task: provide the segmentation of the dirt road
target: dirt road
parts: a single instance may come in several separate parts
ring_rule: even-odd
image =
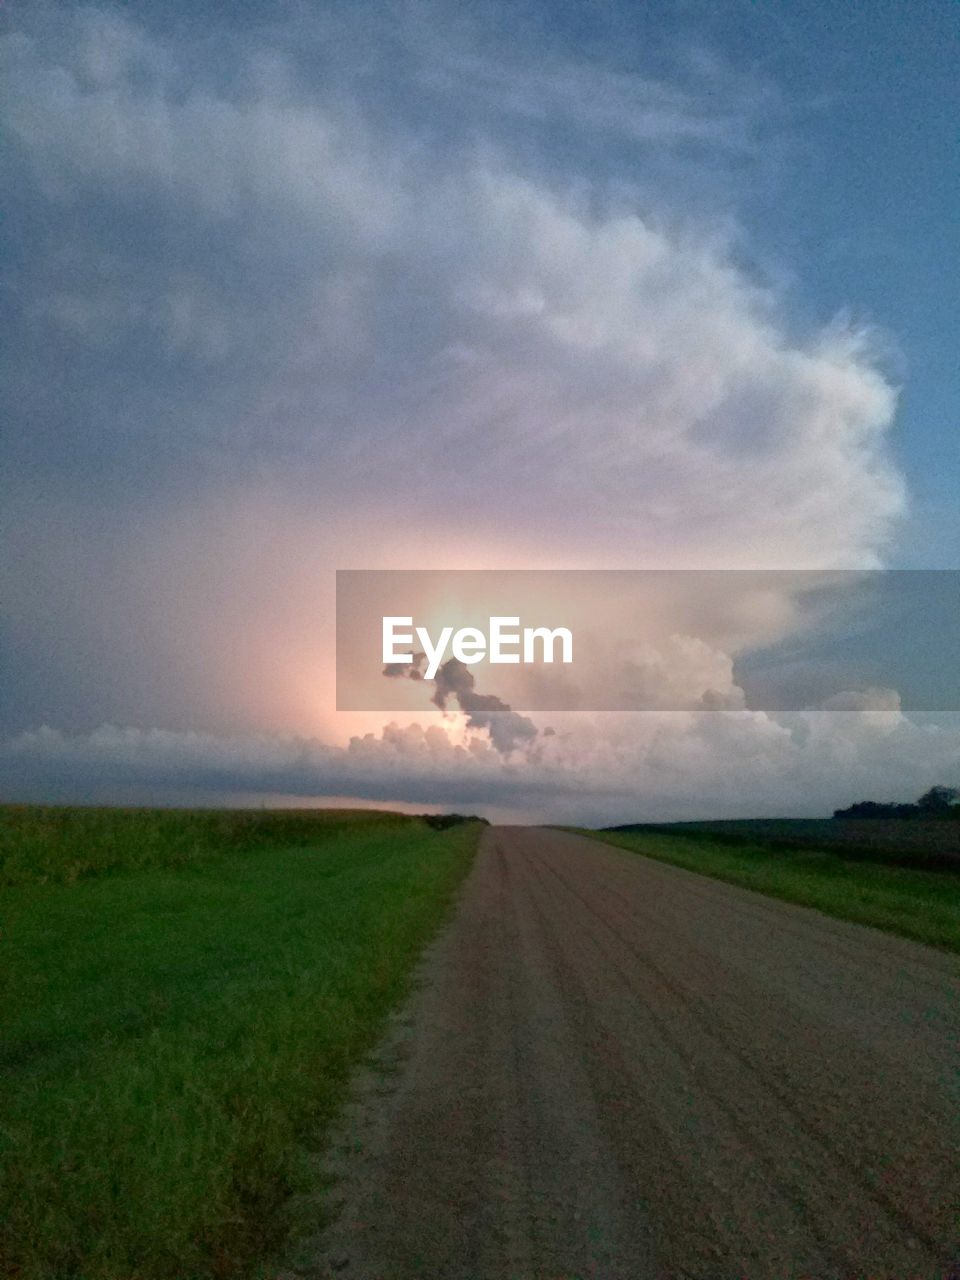
[[[960,1173],[960,964],[930,950],[563,833],[531,828],[495,828],[487,832],[453,921],[421,966],[421,983],[383,1048],[394,1074],[373,1074],[344,1118],[335,1165],[343,1211],[313,1251],[306,1274],[390,1280],[698,1277],[714,1279],[953,1277]]]

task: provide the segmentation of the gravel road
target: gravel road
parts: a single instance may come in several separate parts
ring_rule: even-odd
[[[532,827],[487,830],[451,924],[423,960],[417,988],[383,1044],[380,1061],[345,1114],[330,1161],[340,1213],[302,1262],[302,1274],[384,1280],[534,1280],[695,1277],[705,1280],[909,1280],[955,1276],[960,1168],[960,965],[952,957],[565,833]]]

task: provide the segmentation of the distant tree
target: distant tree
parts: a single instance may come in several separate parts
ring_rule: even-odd
[[[937,785],[930,789],[914,803],[887,803],[872,801],[860,801],[844,809],[835,810],[833,816],[840,819],[887,818],[908,818],[949,816],[960,820],[960,788]]]
[[[951,809],[960,799],[960,789],[936,784],[917,800],[917,807],[926,813],[943,813]]]
[[[883,803],[872,801],[860,801],[845,809],[838,809],[834,811],[833,818],[844,819],[865,819],[908,818],[916,816],[919,812],[918,807],[913,804],[891,803]]]
[[[444,830],[450,827],[469,822],[478,822],[483,825],[490,825],[487,819],[473,815],[464,815],[457,813],[441,813],[439,814],[425,814],[419,815],[426,825],[436,830]]]

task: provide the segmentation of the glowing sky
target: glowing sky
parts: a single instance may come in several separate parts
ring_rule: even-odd
[[[825,810],[867,794],[907,799],[934,782],[957,782],[960,729],[909,717],[887,690],[859,712],[728,712],[568,718],[534,748],[507,753],[429,708],[397,719],[333,710],[333,575],[335,568],[847,568],[957,564],[956,314],[949,269],[957,199],[950,185],[957,9],[925,2],[880,19],[821,5],[640,6],[458,5],[12,5],[0,53],[10,209],[4,271],[3,605],[0,775],[5,796],[157,800],[333,796],[586,819]]]

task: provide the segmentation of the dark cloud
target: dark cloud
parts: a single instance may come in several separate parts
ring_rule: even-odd
[[[423,680],[427,661],[426,654],[422,652],[414,653],[412,663],[389,663],[384,666],[382,674],[389,678],[405,678],[417,681]]]
[[[477,693],[475,686],[475,678],[467,665],[455,658],[451,658],[440,667],[433,682],[435,689],[430,701],[441,711],[446,711],[451,698],[467,718],[466,728],[487,731],[492,744],[499,753],[506,754],[532,742],[539,731],[530,719],[512,710],[510,705],[495,695]],[[411,664],[393,663],[384,667],[383,675],[390,678],[406,678],[419,681],[424,679],[426,655],[422,652],[415,654]]]
[[[495,695],[476,693],[474,676],[467,665],[452,657],[440,667],[435,680],[435,690],[432,700],[441,711],[445,710],[451,696],[467,718],[467,728],[486,729],[495,748],[505,754],[532,741],[537,735],[537,728],[531,720],[513,711],[508,704]]]

